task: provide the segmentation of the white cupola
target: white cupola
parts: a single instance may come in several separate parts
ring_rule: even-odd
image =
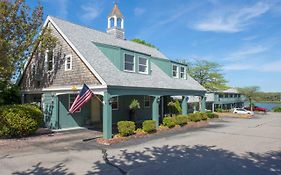
[[[124,18],[122,13],[121,13],[119,8],[117,4],[115,3],[111,13],[108,16],[108,20],[107,33],[114,36],[115,38],[124,39],[125,39],[124,26]]]

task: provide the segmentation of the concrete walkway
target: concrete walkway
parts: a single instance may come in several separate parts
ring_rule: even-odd
[[[269,113],[265,115],[257,115],[252,119],[243,119],[225,118],[216,121],[212,121],[209,127],[191,130],[174,135],[156,136],[134,140],[124,143],[108,147],[101,147],[94,141],[82,142],[79,138],[69,139],[64,142],[56,142],[33,145],[18,148],[14,145],[10,148],[6,146],[0,148],[0,174],[107,174],[159,174],[163,175],[168,174],[234,174],[263,174],[281,175],[281,114]]]

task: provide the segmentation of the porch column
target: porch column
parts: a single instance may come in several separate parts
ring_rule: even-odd
[[[205,111],[206,107],[206,97],[205,96],[201,96],[201,105],[200,112],[205,112],[206,110]]]
[[[212,103],[212,112],[215,112],[215,105],[216,104]]]
[[[154,96],[152,107],[152,118],[155,122],[156,120],[156,128],[160,127],[159,126],[159,110],[160,96]]]
[[[182,115],[187,115],[188,113],[188,104],[187,106],[188,97],[187,96],[183,96],[181,105],[182,109]]]
[[[110,101],[111,96],[110,95],[108,92],[104,92],[103,101],[103,137],[104,139],[108,139],[112,138],[112,107]]]

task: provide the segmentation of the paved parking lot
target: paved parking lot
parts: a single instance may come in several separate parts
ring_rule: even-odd
[[[0,143],[0,174],[162,174],[254,174],[271,174],[276,175],[281,173],[281,114],[268,113],[267,115],[257,115],[252,119],[225,118],[211,122],[209,127],[189,130],[175,134],[159,135],[140,139],[132,140],[128,142],[108,147],[100,146],[94,141],[82,142],[85,136],[77,134],[64,140],[56,140],[41,142],[22,144],[18,147],[16,142],[11,142],[10,147]]]

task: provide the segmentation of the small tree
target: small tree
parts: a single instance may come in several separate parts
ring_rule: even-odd
[[[149,43],[144,40],[143,40],[136,38],[131,40],[131,41],[144,45],[149,47],[156,48],[157,50],[156,46],[152,45],[154,44]]]
[[[133,99],[131,102],[130,106],[129,104],[130,114],[130,120],[134,121],[136,117],[135,114],[136,116],[136,112],[139,108],[140,110],[140,105],[138,101],[139,100]]]
[[[257,100],[257,98],[256,98],[258,93],[259,87],[257,86],[249,86],[251,87],[237,88],[240,93],[242,94],[249,100],[251,111],[253,111],[253,100]]]
[[[179,100],[175,100],[174,102],[173,100],[168,103],[168,107],[169,107],[171,111],[176,112],[176,114],[181,114],[182,112],[181,104],[180,104]]]

